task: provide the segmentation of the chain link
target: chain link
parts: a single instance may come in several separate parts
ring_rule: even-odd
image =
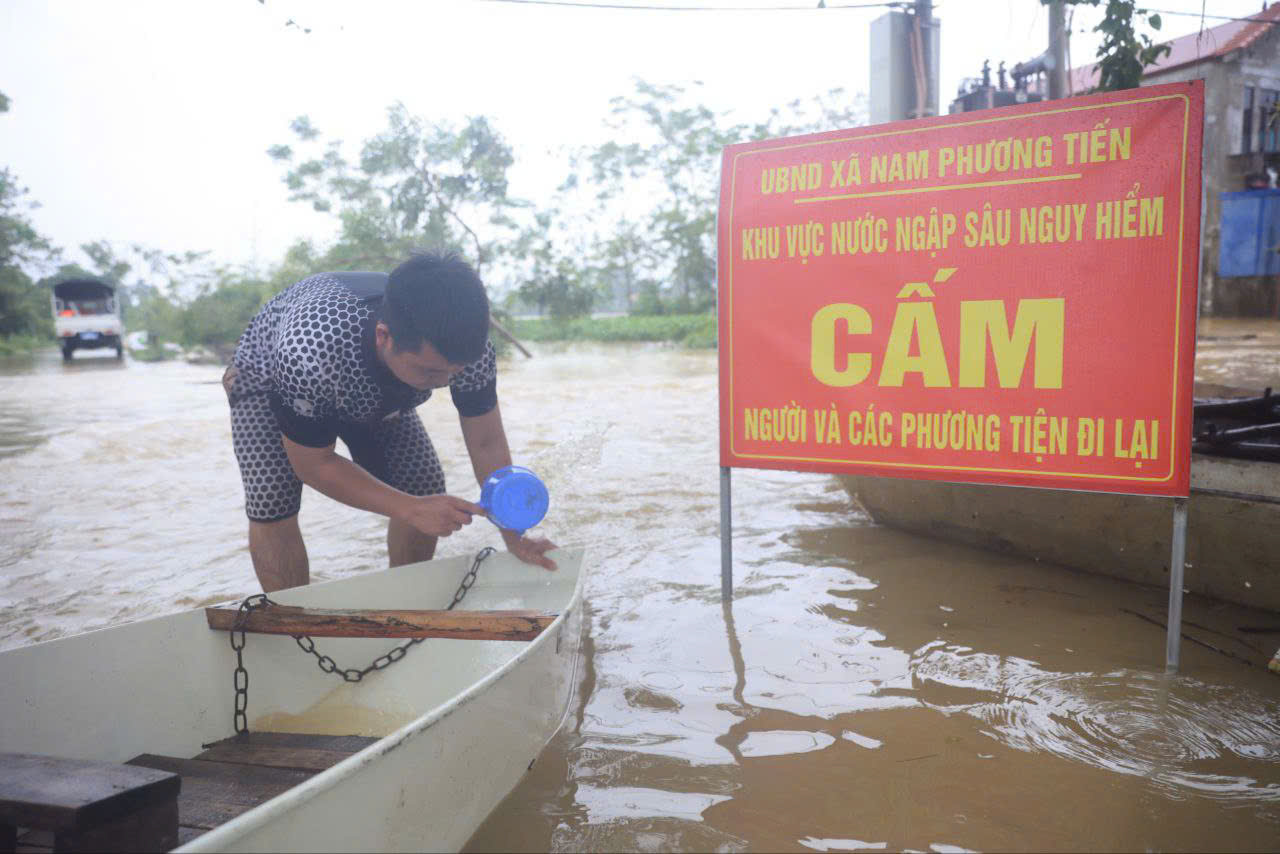
[[[246,711],[247,707],[248,673],[243,664],[243,650],[246,644],[246,638],[243,626],[249,614],[254,610],[260,609],[272,604],[265,594],[258,594],[247,598],[241,603],[234,625],[229,632],[230,644],[236,655],[236,667],[233,674],[233,682],[235,694],[233,709],[233,721],[235,732],[239,734],[248,732]],[[237,643],[237,631],[240,637]]]
[[[233,677],[235,693],[233,721],[236,734],[247,734],[248,671],[244,668],[242,653],[246,643],[244,625],[250,613],[276,604],[263,593],[248,597],[241,603],[234,625],[229,632],[231,647],[236,653],[236,666]],[[293,639],[303,651],[314,656],[321,671],[338,674],[346,682],[357,683],[370,673],[387,667],[405,657],[409,649],[427,638],[413,638],[376,659],[364,669],[341,669],[332,658],[319,652],[310,636],[297,634]],[[470,568],[463,578],[446,610],[452,610],[462,601],[475,583],[481,563],[496,551],[493,547],[487,547],[478,552]]]

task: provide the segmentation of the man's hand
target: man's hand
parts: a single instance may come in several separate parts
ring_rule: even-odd
[[[544,538],[528,538],[509,530],[501,529],[501,533],[509,551],[524,562],[542,567],[549,570],[557,570],[559,566],[545,553],[556,548],[552,542]]]
[[[477,504],[449,495],[431,495],[433,496],[407,498],[403,503],[396,517],[425,534],[438,537],[446,537],[459,530],[465,525],[470,524],[474,516],[484,516],[485,510]]]

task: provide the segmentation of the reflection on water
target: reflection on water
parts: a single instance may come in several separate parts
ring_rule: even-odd
[[[536,359],[504,362],[501,405],[517,460],[542,474],[553,499],[544,532],[562,544],[589,544],[586,659],[569,723],[470,843],[471,850],[1107,850],[1192,849],[1273,850],[1280,835],[1280,710],[1275,677],[1199,646],[1184,646],[1183,676],[1162,677],[1163,633],[1133,614],[1162,615],[1165,593],[942,544],[871,526],[831,477],[744,470],[734,475],[736,599],[719,602],[717,422],[715,356],[642,346],[545,349]],[[0,369],[0,478],[0,649],[255,592],[218,368],[179,364],[63,365],[53,356]],[[301,519],[316,579],[339,578],[384,564],[384,523],[306,491]],[[421,408],[456,495],[477,492],[447,396]],[[1188,599],[1187,621],[1228,633],[1269,619]],[[468,554],[497,541],[491,526],[477,524],[441,542],[441,556]]]
[[[1280,784],[1212,770],[1231,768],[1231,759],[1254,759],[1272,763],[1280,762],[1280,701],[1207,684],[1188,677],[1124,670],[1104,674],[1044,672],[1031,661],[952,648],[940,640],[913,655],[913,676],[922,683],[930,682],[980,695],[938,709],[945,713],[966,712],[989,726],[988,733],[1011,747],[1031,752],[1042,751],[1120,773],[1141,776],[1179,796],[1191,789],[1206,796],[1234,800],[1280,801]]]
[[[849,839],[818,839],[807,837],[797,841],[806,848],[823,852],[865,851],[883,850],[888,847],[888,842],[871,842]]]

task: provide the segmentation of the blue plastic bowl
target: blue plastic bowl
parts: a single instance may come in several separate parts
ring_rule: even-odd
[[[549,493],[542,481],[529,469],[514,465],[500,468],[492,473],[483,484],[479,503],[486,511],[490,519],[501,528],[512,530],[520,534],[538,524],[544,517],[549,506]]]

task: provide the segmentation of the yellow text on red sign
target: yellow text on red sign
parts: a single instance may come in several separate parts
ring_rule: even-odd
[[[719,236],[722,464],[1185,496],[1189,485],[1190,409],[1194,338],[1203,88],[1194,82],[729,147],[724,154]]]

